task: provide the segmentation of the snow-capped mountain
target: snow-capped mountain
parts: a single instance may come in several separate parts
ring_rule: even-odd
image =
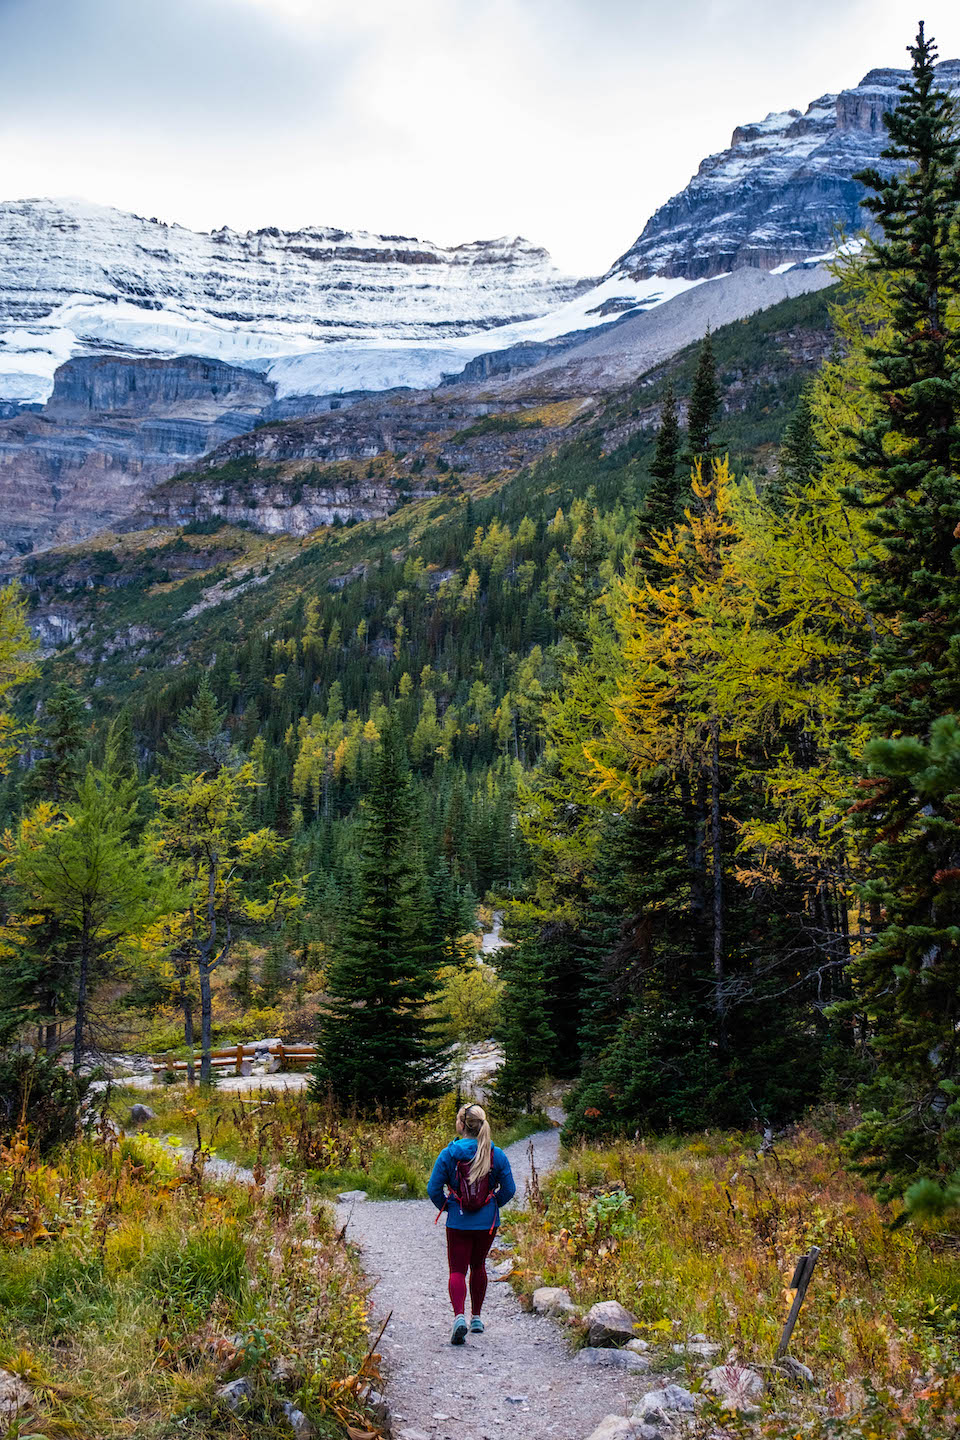
[[[892,69],[871,70],[856,87],[815,99],[804,113],[793,109],[769,115],[762,121],[737,127],[727,150],[707,157],[689,184],[653,214],[635,244],[615,264],[608,274],[633,281],[653,275],[701,279],[746,266],[768,269],[817,256],[834,249],[838,226],[851,233],[863,228],[867,218],[859,207],[865,191],[851,176],[867,166],[890,167],[880,156],[888,141],[881,117],[897,107],[907,71]],[[938,84],[960,94],[960,60],[945,60],[936,67]]]
[[[268,229],[240,234],[226,228],[207,234],[83,202],[38,199],[0,204],[0,400],[39,401],[50,395],[55,368],[70,356],[101,353],[153,356],[197,355],[265,371],[280,357],[339,348],[340,344],[413,352],[442,350],[448,341],[541,316],[571,300],[592,283],[559,274],[546,251],[520,238],[479,241],[447,248],[411,238],[312,227],[294,232]],[[351,388],[349,379],[337,380],[337,364],[325,365],[324,388]]]

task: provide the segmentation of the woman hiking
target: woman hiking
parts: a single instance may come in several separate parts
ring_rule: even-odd
[[[457,1137],[438,1156],[428,1183],[428,1195],[439,1212],[447,1211],[446,1234],[449,1269],[449,1293],[455,1316],[451,1344],[463,1345],[469,1331],[465,1314],[468,1268],[472,1316],[469,1332],[480,1334],[485,1329],[480,1314],[487,1287],[486,1258],[499,1223],[499,1209],[516,1194],[516,1186],[506,1153],[492,1144],[490,1125],[483,1109],[477,1105],[464,1105],[456,1116]]]

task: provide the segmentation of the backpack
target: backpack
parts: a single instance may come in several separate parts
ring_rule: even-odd
[[[458,1161],[456,1165],[456,1182],[454,1193],[462,1211],[466,1213],[475,1213],[484,1209],[493,1196],[492,1179],[492,1169],[472,1182],[469,1173],[473,1162],[472,1158]]]

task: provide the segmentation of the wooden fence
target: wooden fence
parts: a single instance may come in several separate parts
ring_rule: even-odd
[[[310,1066],[316,1061],[316,1047],[312,1045],[274,1043],[269,1045],[243,1044],[211,1052],[211,1064],[214,1071],[239,1075],[244,1073],[244,1062],[252,1062],[258,1057],[278,1060],[280,1070],[295,1070]],[[151,1059],[154,1074],[173,1073],[185,1073],[188,1068],[188,1061],[164,1055],[153,1055]],[[198,1052],[193,1061],[195,1071],[199,1071],[201,1058]]]

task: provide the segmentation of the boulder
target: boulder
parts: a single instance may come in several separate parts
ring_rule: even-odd
[[[633,1418],[656,1424],[658,1418],[669,1420],[683,1414],[692,1414],[696,1408],[696,1401],[694,1395],[683,1387],[675,1384],[670,1384],[663,1388],[650,1391],[642,1397],[633,1414]]]
[[[649,1361],[644,1357],[625,1348],[593,1347],[585,1347],[577,1353],[577,1362],[584,1365],[609,1367],[632,1371],[645,1371],[649,1369]]]
[[[593,1305],[585,1317],[589,1343],[591,1347],[621,1345],[633,1337],[636,1322],[634,1316],[615,1300],[600,1301]]]
[[[134,1124],[143,1124],[156,1118],[155,1113],[151,1108],[141,1103],[136,1103],[131,1108],[129,1116],[129,1123]]]
[[[367,1198],[367,1192],[357,1189],[352,1191],[341,1192],[337,1197],[338,1202],[347,1203],[365,1201]]]
[[[638,1338],[628,1341],[624,1348],[629,1351],[639,1354],[643,1354],[650,1350],[649,1342]]]
[[[725,1408],[737,1411],[753,1409],[764,1390],[764,1382],[760,1374],[744,1366],[730,1363],[711,1369],[704,1378],[704,1388],[714,1394]]]
[[[34,1397],[30,1389],[19,1377],[4,1369],[0,1369],[0,1433],[4,1433],[16,1420],[20,1412],[34,1404]]]
[[[507,1279],[513,1271],[515,1262],[513,1258],[509,1257],[491,1268],[490,1275],[494,1281],[499,1281]]]
[[[307,1416],[290,1402],[285,1401],[282,1408],[296,1440],[311,1440],[316,1434],[315,1428]]]
[[[536,1313],[560,1317],[576,1314],[577,1310],[571,1299],[568,1291],[562,1287],[540,1287],[533,1292],[533,1308]]]
[[[242,1377],[217,1388],[216,1395],[231,1411],[237,1411],[253,1398],[253,1389],[248,1379]]]

